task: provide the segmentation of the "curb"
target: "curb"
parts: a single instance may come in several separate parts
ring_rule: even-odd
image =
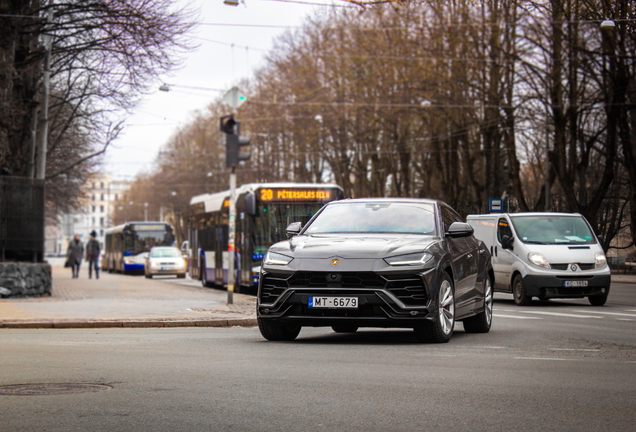
[[[0,328],[13,329],[46,329],[50,328],[65,329],[92,328],[139,328],[192,327],[253,327],[257,326],[257,322],[256,318],[238,318],[234,319],[187,320],[150,321],[152,320],[128,321],[52,321],[30,322],[0,322]]]

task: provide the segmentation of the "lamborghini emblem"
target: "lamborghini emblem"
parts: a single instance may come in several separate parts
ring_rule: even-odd
[[[331,263],[333,267],[334,266],[335,266],[339,264],[341,262],[337,259],[332,259]]]

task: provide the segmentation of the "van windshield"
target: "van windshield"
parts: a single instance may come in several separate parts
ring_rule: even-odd
[[[586,221],[580,216],[547,216],[511,216],[512,223],[519,238],[525,243],[548,244],[595,244],[596,241]]]

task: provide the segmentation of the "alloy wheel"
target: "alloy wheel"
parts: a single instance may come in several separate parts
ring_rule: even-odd
[[[490,325],[492,321],[493,307],[493,299],[492,284],[489,277],[486,277],[484,289],[485,313],[485,315],[488,325]]]
[[[454,297],[452,287],[448,280],[443,280],[443,281],[440,287],[439,300],[440,298],[438,311],[439,315],[439,321],[444,334],[449,334],[453,329],[455,310]]]

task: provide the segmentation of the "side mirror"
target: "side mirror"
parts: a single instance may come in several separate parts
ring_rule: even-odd
[[[256,207],[256,198],[255,194],[251,191],[244,196],[245,211],[248,215],[252,216],[256,215],[257,210]]]
[[[605,239],[603,235],[598,235],[597,238],[602,248],[603,246],[604,248],[605,240]]]
[[[472,235],[474,232],[472,226],[467,223],[459,222],[455,222],[451,224],[446,233],[446,236],[453,238],[467,237]]]
[[[299,234],[302,228],[302,223],[300,222],[292,222],[286,229],[286,234],[288,238],[290,238],[294,236]]]
[[[502,238],[502,248],[505,249],[513,250],[514,237],[511,237],[507,235],[504,235]]]

